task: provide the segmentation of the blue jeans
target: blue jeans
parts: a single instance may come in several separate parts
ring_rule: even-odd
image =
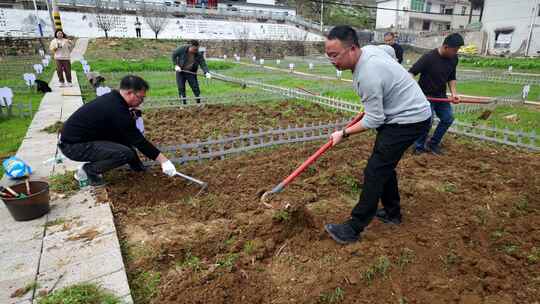
[[[440,120],[429,142],[429,145],[435,147],[439,145],[443,137],[449,128],[452,124],[454,120],[453,112],[451,104],[447,102],[431,102],[432,115],[431,124],[433,123],[435,113]],[[429,133],[430,128],[426,130],[428,131],[421,136],[421,137],[416,140],[415,145],[416,149],[424,149]]]

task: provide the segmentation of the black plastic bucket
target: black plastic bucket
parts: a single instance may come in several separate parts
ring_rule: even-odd
[[[25,194],[28,197],[22,198],[2,198],[3,201],[13,218],[17,221],[23,221],[32,220],[40,217],[49,212],[50,208],[49,201],[50,201],[49,192],[49,187],[48,183],[40,181],[29,181],[31,195],[27,195],[26,186],[24,182],[15,185],[10,187],[12,189],[16,192]]]

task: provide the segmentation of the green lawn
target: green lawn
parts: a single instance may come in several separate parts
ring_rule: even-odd
[[[12,155],[14,155],[21,143],[31,122],[33,117],[20,118],[16,116],[8,118],[0,118],[0,160]],[[26,88],[21,75],[26,72],[31,72],[24,68],[20,70],[3,76],[0,80],[0,87],[5,87],[5,86],[13,88],[14,97],[13,102],[14,104],[32,102],[32,111],[34,115],[39,107],[43,94],[30,89]],[[54,70],[54,66],[49,65],[38,78],[48,82],[49,81]],[[0,176],[3,175],[3,167],[0,166]]]
[[[487,120],[478,119],[481,113],[458,114],[457,117],[460,121],[484,125],[502,129],[507,128],[510,130],[520,130],[528,132],[534,131],[538,134],[540,134],[540,109],[535,109],[529,106],[517,105],[510,106],[509,105],[495,107],[495,109]],[[517,114],[518,120],[516,121],[511,121],[504,118],[506,116],[512,115]]]
[[[491,97],[500,96],[505,96],[520,95],[522,91],[523,86],[518,84],[498,83],[486,81],[458,81],[458,85],[457,90],[459,94],[471,95],[478,96],[487,96]],[[531,86],[531,89],[529,93],[528,100],[538,100],[540,93],[540,86]]]

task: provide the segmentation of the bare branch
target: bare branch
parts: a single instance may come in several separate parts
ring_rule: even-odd
[[[95,0],[95,6],[96,24],[98,28],[104,31],[106,39],[108,37],[108,33],[116,28],[119,23],[120,16],[113,14],[114,8],[110,7],[110,3],[102,0]]]
[[[166,6],[162,5],[151,5],[144,3],[141,7],[140,6],[144,20],[150,28],[155,34],[155,39],[157,39],[160,32],[162,32],[170,21]]]

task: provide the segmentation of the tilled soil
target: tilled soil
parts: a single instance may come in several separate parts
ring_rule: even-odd
[[[160,109],[146,110],[143,115],[145,126],[145,136],[157,144],[173,144],[191,142],[197,139],[215,138],[219,136],[236,135],[240,132],[257,131],[261,128],[278,127],[301,126],[307,123],[327,123],[339,119],[343,119],[343,115],[331,112],[321,106],[312,104],[301,105],[297,102],[289,101],[278,101],[243,105],[206,105],[199,107]]]
[[[209,182],[208,192],[195,198],[198,188],[178,178],[167,178],[157,171],[142,173],[116,171],[109,175],[108,195],[112,203],[124,250],[131,285],[137,303],[490,303],[538,303],[540,290],[540,155],[448,136],[445,143],[446,156],[406,154],[398,168],[404,221],[399,227],[374,220],[357,243],[345,246],[336,244],[323,230],[324,223],[345,221],[361,190],[361,173],[372,148],[373,134],[357,135],[328,152],[275,199],[280,205],[291,204],[289,211],[264,209],[259,201],[259,193],[270,189],[312,153],[321,143],[278,147],[232,157],[221,161],[211,161],[179,167],[181,171]],[[146,283],[144,273],[159,273],[159,280],[150,297],[139,289]]]

